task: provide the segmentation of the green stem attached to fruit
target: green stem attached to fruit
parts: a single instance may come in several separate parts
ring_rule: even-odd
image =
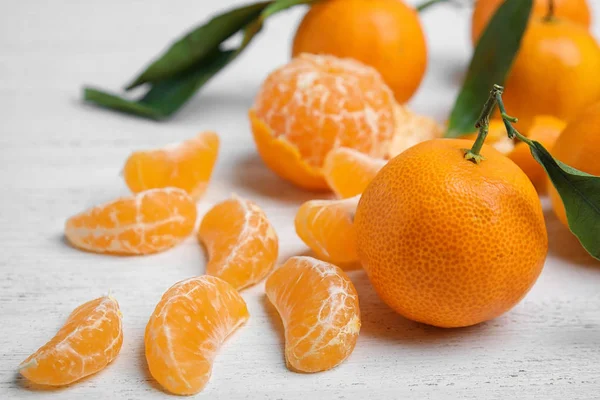
[[[555,4],[554,0],[548,0],[548,8],[547,13],[544,18],[544,21],[550,21],[554,19],[555,15]]]
[[[423,11],[431,6],[432,6],[438,3],[443,3],[453,1],[451,0],[428,0],[420,4],[415,8],[417,12],[419,12]]]
[[[499,85],[494,85],[483,108],[479,118],[474,126],[478,129],[478,135],[471,149],[465,149],[465,159],[478,164],[485,158],[480,153],[481,150],[487,136],[489,127],[489,120],[496,106],[498,99],[502,97],[503,87]]]

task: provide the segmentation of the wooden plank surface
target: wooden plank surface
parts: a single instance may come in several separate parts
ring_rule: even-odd
[[[222,150],[209,191],[199,205],[200,214],[232,192],[254,199],[266,210],[280,236],[281,259],[308,251],[293,231],[293,216],[300,203],[314,197],[279,180],[263,166],[255,151],[246,114],[260,83],[269,71],[288,60],[292,31],[303,11],[290,11],[274,19],[247,53],[206,87],[182,112],[169,122],[157,123],[96,109],[80,103],[80,85],[90,83],[117,90],[172,39],[213,12],[243,1],[176,0],[130,1],[107,0],[100,2],[65,0],[49,2],[33,1],[0,3],[0,280],[0,399],[151,399],[167,397],[148,376],[142,350],[144,325],[162,293],[174,282],[204,272],[205,259],[201,249],[193,238],[171,251],[153,256],[124,258],[86,254],[67,246],[61,233],[66,218],[84,208],[127,193],[119,173],[128,154],[135,149],[156,147],[192,136],[201,129],[215,129],[222,138]],[[416,324],[396,315],[378,300],[362,270],[350,273],[360,295],[363,325],[357,348],[347,362],[330,372],[308,375],[287,371],[283,360],[282,333],[277,314],[265,298],[262,284],[243,292],[251,314],[251,320],[228,341],[217,358],[212,380],[197,398],[224,399],[390,398],[533,399],[600,399],[600,264],[591,261],[550,213],[546,213],[552,248],[542,275],[530,294],[511,312],[491,322],[465,329],[443,330]],[[119,358],[102,372],[71,387],[54,391],[39,391],[17,376],[16,365],[50,338],[76,305],[110,291],[120,302],[124,316],[124,344]],[[445,120],[470,54],[469,30],[470,10],[441,7],[423,15],[430,46],[430,67],[422,88],[411,103],[412,109]],[[600,38],[600,4],[595,0],[595,35]]]

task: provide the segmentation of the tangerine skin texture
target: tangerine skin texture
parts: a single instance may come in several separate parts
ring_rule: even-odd
[[[587,29],[591,24],[591,12],[587,0],[554,0],[554,16],[563,19],[568,20],[581,25]],[[474,9],[472,19],[472,43],[475,44],[492,17],[504,0],[477,0]],[[534,5],[530,18],[540,18],[546,16],[548,12],[548,6],[549,0],[534,0]]]
[[[417,12],[400,0],[331,0],[316,3],[305,16],[298,28],[293,41],[292,56],[294,57],[302,53],[325,54],[353,58],[373,67],[379,71],[388,85],[393,91],[397,102],[404,103],[408,101],[419,87],[427,67],[427,46],[425,36]]]
[[[109,296],[92,300],[81,305],[73,311],[63,326],[51,340],[22,362],[19,368],[20,373],[29,380],[39,385],[58,386],[68,385],[103,369],[116,358],[120,351],[123,342],[122,317],[117,301]]]
[[[340,364],[350,356],[355,346],[361,325],[358,295],[350,279],[338,266],[309,257],[292,257],[270,275],[265,284],[265,290],[268,298],[277,310],[283,322],[285,333],[285,357],[288,368],[293,371],[313,373],[330,369]]]
[[[570,166],[579,170],[600,177],[600,102],[586,109],[571,121],[559,136],[553,147],[552,154],[555,158]],[[546,177],[547,181],[548,194],[552,202],[554,213],[563,224],[568,227],[566,214],[562,200],[550,180]]]
[[[249,314],[245,302],[236,290],[220,278],[206,275],[178,282],[166,291],[157,305],[147,325],[145,333],[145,353],[150,373],[158,383],[171,393],[181,395],[188,395],[197,393],[203,389],[210,379],[213,363],[219,349],[228,336],[248,320]]]
[[[281,177],[301,187],[314,190],[327,189],[327,185],[322,175],[322,168],[326,155],[334,148],[349,147],[374,157],[385,157],[396,129],[395,104],[392,92],[375,69],[351,59],[343,59],[327,55],[302,54],[273,72],[267,77],[259,91],[249,115],[258,152],[266,165]]]
[[[436,139],[416,145],[390,161],[368,186],[359,203],[355,220],[359,258],[371,282],[382,300],[403,316],[416,321],[440,327],[464,327],[492,319],[506,312],[519,302],[534,284],[542,269],[548,248],[547,235],[540,201],[529,179],[514,163],[490,146],[484,145],[481,154],[486,158],[478,165],[464,158],[464,150],[472,145],[472,141],[460,139]]]
[[[531,127],[534,117],[538,115],[549,115],[568,121],[583,109],[600,100],[600,48],[592,35],[583,27],[567,21],[555,20],[548,23],[538,19],[531,21],[525,34],[520,48],[506,82],[503,98],[507,112],[519,119],[515,127],[522,132],[528,131]]]

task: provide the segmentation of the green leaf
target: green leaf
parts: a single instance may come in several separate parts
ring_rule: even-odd
[[[570,230],[579,240],[588,253],[600,261],[600,177],[594,176],[578,170],[554,159],[551,155],[539,142],[530,140],[528,143],[533,157],[543,166],[562,200],[564,205]]]
[[[264,1],[228,11],[213,18],[207,23],[196,28],[174,43],[171,47],[140,74],[127,88],[128,90],[148,82],[156,82],[173,76],[182,72],[211,55],[219,48],[220,44],[238,32],[251,22],[255,20],[266,7],[274,3],[273,1]]]
[[[532,7],[532,0],[506,0],[497,10],[481,37],[477,45],[469,67],[465,81],[456,101],[450,116],[447,130],[445,137],[455,138],[475,131],[475,124],[478,120],[482,104],[484,104],[489,95],[489,89],[494,84],[502,84],[505,80],[514,59],[519,49],[522,37],[527,25]]]
[[[130,100],[92,88],[84,88],[84,100],[92,102],[100,106],[131,114],[158,120],[169,117],[176,111],[202,86],[236,56],[236,51],[219,51],[217,55],[212,57],[210,63],[198,68],[157,83],[139,100]]]
[[[231,50],[222,50],[222,41],[210,52],[206,44],[202,44],[204,54],[187,68],[182,67],[189,62],[189,58],[197,57],[201,52],[186,52],[185,47],[181,44],[179,51],[173,53],[176,66],[172,68],[168,66],[170,50],[136,80],[140,82],[150,83],[151,88],[140,100],[130,100],[93,88],[84,88],[84,100],[92,102],[100,106],[135,115],[158,120],[168,118],[177,111],[188,101],[190,97],[223,68],[236,58],[248,45],[262,28],[265,19],[283,10],[296,5],[313,3],[320,0],[276,0],[268,2],[256,3],[262,5],[261,12],[252,20],[247,23],[237,31],[242,31],[242,40],[238,48]],[[156,80],[148,80],[148,76],[156,78]],[[237,11],[232,9],[229,14]],[[131,84],[132,88],[138,84]],[[153,69],[155,64],[159,66]]]

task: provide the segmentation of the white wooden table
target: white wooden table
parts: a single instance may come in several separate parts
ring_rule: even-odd
[[[281,181],[263,166],[255,151],[246,115],[259,85],[269,71],[289,59],[292,30],[303,12],[298,9],[274,18],[245,55],[212,82],[172,121],[158,123],[101,110],[80,103],[80,90],[83,82],[116,89],[128,81],[172,39],[216,11],[241,1],[106,0],[101,2],[65,0],[57,1],[2,1],[0,10],[0,399],[150,399],[167,397],[149,377],[143,354],[143,332],[150,313],[164,291],[176,281],[203,273],[205,258],[194,238],[169,252],[152,256],[123,258],[90,254],[75,250],[63,242],[62,230],[65,218],[87,207],[128,193],[118,173],[131,150],[159,146],[192,136],[201,129],[215,129],[222,138],[222,149],[210,188],[199,206],[201,213],[233,192],[256,200],[267,212],[279,233],[282,259],[307,251],[293,231],[293,217],[299,204],[313,197]],[[265,298],[262,284],[243,292],[252,317],[225,345],[217,358],[212,379],[198,398],[214,399],[403,398],[600,399],[600,263],[592,261],[553,216],[547,212],[551,248],[544,271],[533,290],[515,309],[498,319],[468,329],[446,330],[415,324],[396,315],[377,299],[362,270],[350,273],[360,295],[363,325],[355,352],[342,366],[325,373],[307,375],[288,372],[283,361],[282,334],[277,314]],[[120,303],[124,317],[124,344],[119,358],[102,372],[71,387],[53,391],[38,391],[17,375],[16,366],[52,336],[75,306],[111,290]],[[414,109],[443,121],[453,101],[470,53],[469,10],[440,7],[423,15],[430,48],[430,66],[423,85],[411,104]],[[595,35],[600,38],[600,1],[590,0],[595,5]]]

